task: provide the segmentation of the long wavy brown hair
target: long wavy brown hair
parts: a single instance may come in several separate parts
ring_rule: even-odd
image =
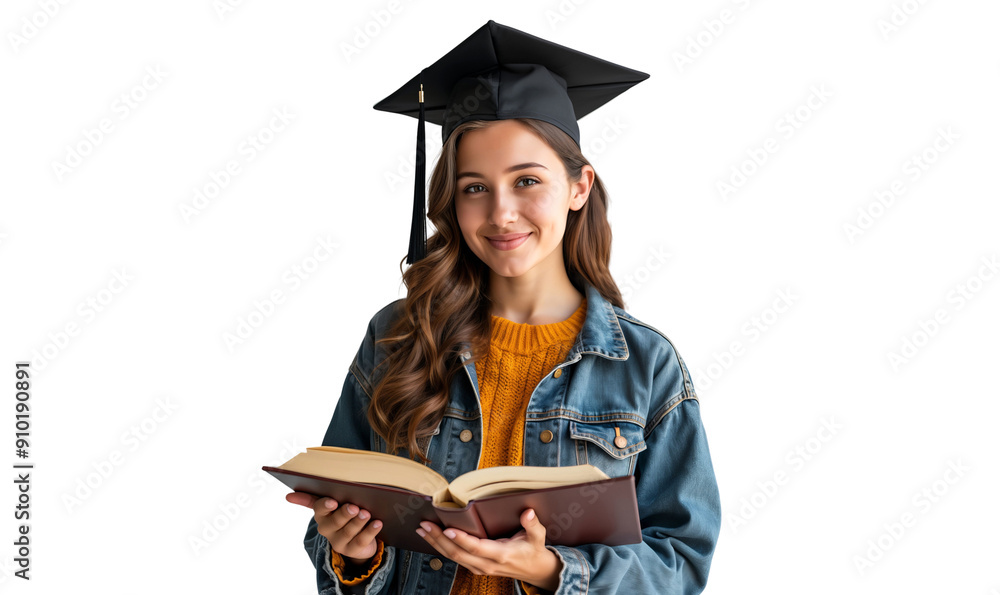
[[[490,126],[494,121],[469,121],[458,126],[443,145],[441,155],[433,171],[429,188],[428,215],[436,230],[428,239],[426,256],[402,271],[405,258],[399,264],[407,291],[403,316],[399,316],[379,344],[385,344],[387,355],[377,368],[385,368],[375,387],[367,413],[369,424],[386,442],[389,454],[403,448],[426,465],[430,461],[418,446],[417,439],[432,433],[442,419],[452,379],[464,366],[457,354],[469,349],[474,361],[488,353],[492,306],[489,296],[489,269],[469,248],[459,228],[455,207],[458,143],[465,132]],[[607,218],[608,196],[601,179],[596,174],[588,199],[580,210],[569,210],[563,243],[563,256],[569,280],[583,294],[585,281],[594,286],[608,302],[624,308],[621,294],[609,271],[612,232]],[[552,148],[562,160],[570,182],[579,181],[583,165],[590,165],[574,141],[558,127],[540,120],[518,119]]]

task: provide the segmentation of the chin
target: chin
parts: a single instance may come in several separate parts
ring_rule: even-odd
[[[488,263],[489,268],[496,274],[503,277],[510,278],[514,278],[520,276],[525,272],[519,269],[513,269],[508,266],[498,267]]]
[[[527,268],[518,264],[514,264],[509,262],[505,262],[501,259],[494,258],[483,262],[497,275],[507,278],[514,278],[522,276],[527,270]]]

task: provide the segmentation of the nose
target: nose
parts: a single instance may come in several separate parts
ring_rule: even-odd
[[[505,188],[501,188],[494,192],[491,198],[490,211],[488,219],[490,224],[494,227],[500,229],[507,228],[509,224],[517,221],[517,209],[516,198],[510,190]]]

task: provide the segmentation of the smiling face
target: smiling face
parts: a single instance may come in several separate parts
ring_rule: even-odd
[[[483,128],[465,132],[459,142],[457,154],[457,177],[454,201],[457,217],[464,239],[472,251],[497,275],[509,278],[555,274],[565,276],[562,246],[568,211],[581,209],[589,194],[591,179],[584,175],[579,182],[571,183],[559,155],[529,128],[515,120],[499,120]]]

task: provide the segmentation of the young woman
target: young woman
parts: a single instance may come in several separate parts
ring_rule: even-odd
[[[596,465],[610,477],[634,474],[643,542],[617,546],[589,544],[574,547],[545,544],[546,529],[529,508],[521,513],[522,531],[508,539],[483,539],[425,522],[421,534],[439,554],[428,555],[385,545],[378,537],[381,524],[359,505],[295,492],[287,500],[313,509],[303,543],[315,566],[319,592],[380,594],[515,593],[700,593],[705,587],[721,523],[720,500],[697,398],[686,366],[666,335],[628,314],[609,269],[611,243],[607,191],[581,151],[575,129],[537,109],[543,118],[469,115],[445,128],[443,150],[431,177],[428,214],[437,231],[427,240],[427,254],[402,273],[408,295],[376,312],[352,364],[322,444],[400,454],[426,463],[449,480],[474,469],[500,465]],[[553,94],[567,94],[561,77]]]

